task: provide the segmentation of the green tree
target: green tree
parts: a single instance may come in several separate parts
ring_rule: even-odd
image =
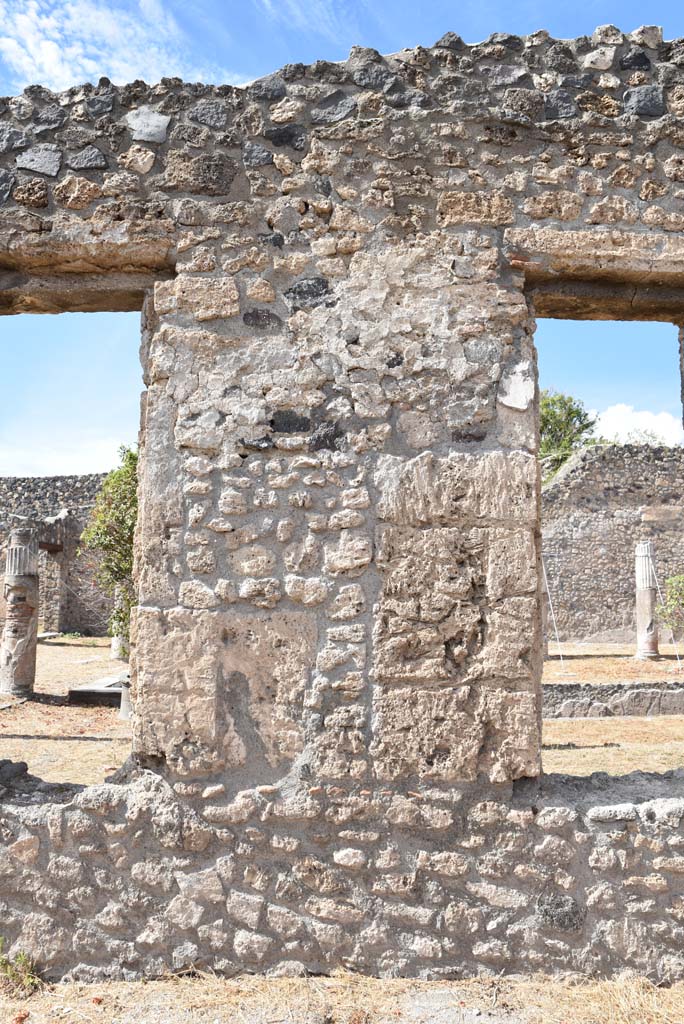
[[[128,641],[130,630],[130,612],[135,600],[135,590],[133,582],[133,542],[138,508],[137,485],[138,451],[123,446],[120,450],[121,465],[107,476],[98,495],[88,524],[81,537],[82,546],[97,553],[100,561],[97,577],[105,591],[116,598],[114,611],[110,619],[109,628],[111,635],[121,637]]]
[[[663,603],[658,605],[657,613],[660,619],[675,635],[680,635],[684,627],[684,575],[677,575],[666,579],[665,586],[665,595]]]
[[[574,452],[598,441],[594,434],[597,419],[589,414],[581,401],[568,395],[550,390],[543,389],[540,396],[540,447],[539,454],[542,465],[543,476],[547,478],[555,473]]]

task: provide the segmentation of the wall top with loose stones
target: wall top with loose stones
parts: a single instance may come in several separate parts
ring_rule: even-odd
[[[40,521],[57,515],[65,509],[80,519],[86,518],[105,479],[106,474],[88,474],[45,477],[0,477],[0,537],[17,523],[16,515]]]
[[[612,444],[586,448],[572,457],[543,489],[543,520],[547,521],[558,515],[564,515],[568,509],[590,511],[613,509],[637,509],[654,504],[658,506],[672,506],[678,511],[684,491],[684,448],[642,444]]]
[[[277,249],[294,232],[325,228],[345,235],[353,252],[356,237],[379,231],[381,238],[464,224],[529,226],[543,220],[681,230],[684,171],[684,39],[663,42],[661,29],[645,26],[629,34],[604,25],[589,36],[560,41],[541,31],[526,37],[497,34],[474,46],[447,32],[431,49],[419,47],[384,57],[372,49],[354,48],[345,63],[292,64],[243,88],[189,84],[173,79],[115,87],[107,79],[57,94],[35,85],[15,99],[0,99],[0,258],[4,267],[50,268],[62,242],[62,268],[82,270],[82,250],[76,258],[68,227],[76,219],[88,219],[90,241],[99,256],[86,270],[171,266],[177,258],[178,234],[200,224],[223,225],[219,232],[265,239]],[[288,297],[292,307],[305,309],[325,300],[326,282],[306,281]],[[107,241],[120,257],[106,259]]]

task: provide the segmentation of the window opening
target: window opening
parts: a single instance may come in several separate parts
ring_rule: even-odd
[[[679,656],[661,609],[668,580],[684,575],[684,446],[678,363],[677,328],[668,323],[539,319],[535,336],[540,390],[540,466],[542,478],[542,602],[544,611],[545,657],[543,677],[543,770],[585,775],[597,770],[620,776],[634,770],[657,771],[684,766],[684,677]],[[637,601],[656,611],[652,621],[646,616],[640,628],[655,631],[645,637],[646,647],[658,632],[657,656],[637,660]],[[637,595],[637,544],[649,552],[649,594]]]
[[[4,371],[0,387],[0,637],[9,618],[12,651],[0,654],[0,761],[26,762],[29,772],[49,782],[84,784],[101,782],[124,762],[130,749],[130,720],[120,717],[120,702],[128,693],[128,661],[113,658],[109,627],[116,599],[100,581],[101,553],[83,544],[82,536],[107,473],[118,465],[120,447],[136,449],[142,376],[138,354],[140,335],[140,313],[66,313],[57,315],[21,314],[0,319]],[[29,682],[31,630],[37,631],[34,685]]]

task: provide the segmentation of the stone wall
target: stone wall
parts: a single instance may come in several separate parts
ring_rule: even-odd
[[[612,639],[635,641],[635,602],[634,551],[638,540],[652,539],[654,543],[656,568],[663,591],[667,576],[684,573],[684,449],[636,445],[614,445],[585,450],[572,458],[542,491],[543,554],[561,640]]]
[[[114,88],[107,80],[56,96],[37,87],[0,104],[0,306],[5,312],[143,308],[143,409],[133,679],[133,762],[116,784],[70,794],[39,786],[0,805],[2,918],[12,949],[31,948],[54,974],[155,971],[194,963],[291,971],[335,966],[431,976],[505,969],[648,970],[653,978],[681,977],[681,779],[649,780],[646,807],[640,781],[567,782],[544,815],[540,775],[540,522],[534,315],[682,320],[684,275],[681,142],[684,137],[684,44],[647,27],[629,35],[608,26],[576,41],[498,35],[471,47],[450,32],[435,45],[386,57],[357,47],[346,62],[291,65],[242,89],[163,82]]]
[[[147,771],[128,784],[98,786],[75,792],[37,794],[29,782],[15,777],[0,763],[0,779],[10,788],[1,809],[4,847],[0,849],[0,907],[3,933],[19,948],[36,956],[47,974],[91,980],[202,967],[228,974],[262,970],[278,974],[325,973],[341,968],[383,976],[450,978],[482,973],[553,971],[603,975],[629,968],[666,982],[684,976],[684,772],[653,776],[636,774],[623,780],[551,777],[510,786],[428,787],[421,791],[359,790],[263,786],[243,793],[212,825],[158,775]]]
[[[59,535],[54,544],[44,544],[40,554],[39,565],[40,581],[39,628],[44,631],[77,632],[87,635],[105,635],[113,601],[102,590],[96,579],[98,560],[92,552],[80,551],[80,537],[106,474],[92,474],[83,476],[37,477],[0,477],[0,569],[4,569],[4,550],[10,530],[20,521],[17,516],[28,517],[36,527],[42,540],[52,540],[51,534],[56,531]],[[2,577],[0,573],[0,627],[4,621],[4,600],[2,594]],[[47,524],[59,516],[53,527]],[[59,517],[66,510],[70,515]]]

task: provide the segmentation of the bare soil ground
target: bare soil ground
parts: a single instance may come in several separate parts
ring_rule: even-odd
[[[557,772],[576,775],[587,775],[601,770],[612,775],[622,775],[636,770],[659,772],[684,767],[684,716],[659,716],[648,718],[628,717],[573,719],[548,719],[543,722],[542,764],[545,772]],[[560,745],[565,749],[549,749]],[[684,1023],[684,1006],[681,1017]]]
[[[61,636],[54,639],[40,641],[38,647],[35,699],[19,702],[0,696],[0,758],[27,762],[31,773],[48,781],[90,784],[101,782],[125,761],[130,749],[130,723],[121,721],[115,708],[74,706],[67,703],[68,687],[94,681],[117,672],[122,664],[109,658],[109,638],[88,638]]]
[[[637,770],[658,772],[684,767],[684,716],[658,716],[649,718],[625,717],[589,719],[550,719],[544,721],[542,761],[544,771],[583,775],[598,771],[621,775]],[[550,643],[550,656],[544,663],[543,684],[606,684],[665,681],[684,684],[684,651],[680,651],[681,669],[673,645],[660,644],[661,656],[658,660],[638,661],[633,657],[635,647],[618,644],[558,644]]]
[[[209,976],[174,978],[145,983],[110,983],[91,986],[68,984],[54,986],[26,999],[0,998],[2,1024],[194,1024],[432,1024],[644,1024],[681,1024],[684,1019],[684,983],[668,988],[656,988],[643,978],[624,978],[613,981],[565,983],[542,976],[525,980],[479,979],[463,982],[422,982],[403,980],[375,980],[353,975],[342,975],[331,978],[275,979],[244,977],[228,981]]]
[[[552,641],[549,645],[549,658],[544,662],[543,683],[613,683],[625,681],[655,681],[684,682],[684,644],[680,650],[681,668],[678,664],[674,646],[666,644],[660,644],[661,658],[638,662],[634,657],[634,646],[615,644],[557,644]]]

